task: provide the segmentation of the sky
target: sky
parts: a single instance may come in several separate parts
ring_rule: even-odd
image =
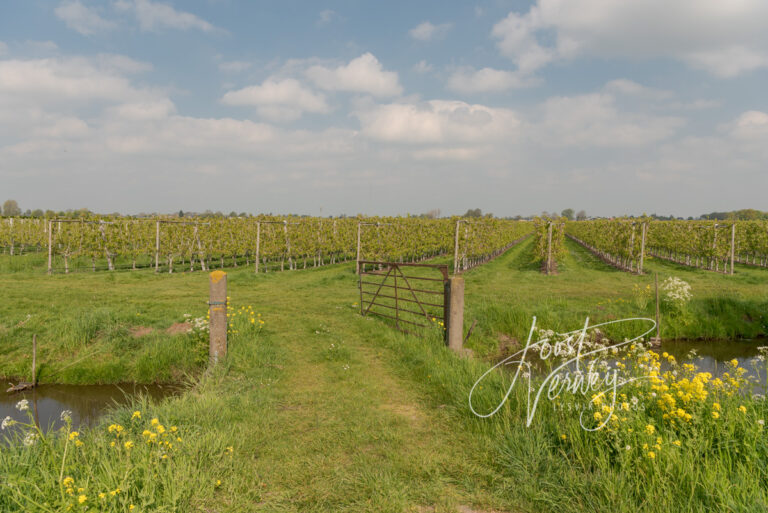
[[[127,0],[3,0],[0,6],[0,200],[15,199],[23,209],[88,209],[106,213],[202,211],[328,215],[406,215],[439,209],[443,215],[461,214],[472,207],[501,216],[527,215],[573,208],[595,216],[651,214],[686,216],[744,208],[768,209],[768,1],[762,0],[592,0],[367,2],[363,1]]]

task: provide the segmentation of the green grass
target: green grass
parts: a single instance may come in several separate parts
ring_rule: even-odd
[[[634,276],[612,270],[572,243],[557,276],[545,276],[530,262],[530,240],[491,263],[466,273],[466,322],[479,321],[469,344],[480,358],[464,359],[445,349],[437,332],[423,340],[403,335],[375,319],[360,317],[353,265],[339,265],[313,270],[255,275],[247,268],[229,272],[229,293],[233,306],[252,305],[266,323],[260,331],[232,335],[229,357],[211,373],[201,373],[206,344],[194,336],[164,333],[186,313],[203,317],[207,299],[207,274],[101,273],[50,276],[23,272],[0,276],[6,300],[0,305],[0,375],[28,375],[31,334],[38,333],[41,381],[75,382],[174,381],[193,375],[194,386],[184,395],[155,404],[141,403],[113,411],[102,425],[80,434],[83,447],[68,446],[63,476],[70,476],[83,491],[89,511],[124,511],[133,503],[138,511],[468,511],[713,511],[748,511],[766,507],[765,442],[746,444],[755,422],[733,421],[733,430],[690,433],[691,448],[681,456],[660,456],[656,464],[640,459],[618,461],[611,436],[581,431],[574,416],[543,408],[531,429],[524,426],[524,396],[517,391],[499,416],[485,420],[473,416],[466,405],[470,387],[488,367],[484,359],[497,353],[500,333],[523,339],[533,314],[547,327],[576,329],[588,314],[595,322],[636,315],[632,285],[649,283],[649,276]],[[765,332],[767,286],[763,270],[740,268],[733,278],[650,260],[647,267],[663,276],[676,275],[691,283],[694,296],[686,315],[664,313],[664,334],[693,337],[754,336]],[[77,501],[62,491],[59,478],[67,437],[51,434],[48,443],[0,449],[0,511],[60,511]],[[166,427],[177,425],[183,439],[168,462],[154,462],[150,446],[141,445],[132,460],[108,445],[115,437],[106,430],[113,421],[125,426],[139,443],[153,416]],[[488,407],[509,378],[494,374],[479,401]],[[97,495],[121,487],[119,501],[100,503]],[[764,406],[749,403],[749,419],[767,415]],[[734,415],[737,397],[723,401],[723,411]],[[140,326],[154,329],[150,335],[134,337],[130,330]],[[143,411],[140,425],[130,418],[134,408]],[[629,420],[641,427],[646,419],[639,417]],[[566,432],[569,442],[563,445],[558,437]],[[665,431],[665,444],[674,435]]]
[[[667,277],[676,276],[691,284],[693,298],[682,313],[661,304],[661,334],[664,339],[706,339],[713,340],[760,337],[768,334],[768,274],[762,269],[737,266],[737,273],[732,277],[651,259],[646,261],[644,276],[633,275],[610,267],[570,240],[565,240],[569,253],[558,265],[559,274],[547,277],[539,272],[539,265],[532,262],[532,240],[512,249],[499,261],[476,269],[469,275],[465,293],[465,319],[468,323],[477,318],[478,326],[469,344],[479,355],[491,355],[496,351],[501,333],[524,341],[530,328],[532,317],[536,316],[538,325],[557,330],[566,331],[580,328],[588,316],[592,324],[634,317],[655,318],[655,304],[652,297],[644,304],[636,299],[633,287],[653,287],[653,273],[658,273],[660,284]],[[616,339],[637,335],[638,325],[627,324],[613,329],[610,333]]]

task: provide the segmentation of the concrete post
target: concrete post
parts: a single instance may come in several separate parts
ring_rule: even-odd
[[[357,231],[357,245],[356,268],[356,274],[360,274],[360,269],[361,247],[361,224],[362,223],[358,222]]]
[[[52,221],[48,221],[48,268],[47,273],[52,275]]]
[[[453,270],[454,274],[458,274],[458,260],[459,238],[459,232],[460,220],[456,222],[455,232],[454,251],[454,261]]]
[[[638,270],[638,274],[642,274],[644,266],[644,259],[645,247],[647,228],[647,223],[643,223],[642,228],[642,236],[641,243],[640,258]]]
[[[160,239],[160,222],[158,219],[156,222],[156,229],[155,262],[155,273],[159,272],[159,261]]]
[[[257,234],[256,241],[255,264],[255,272],[258,273],[259,271],[260,247],[260,233],[261,223],[257,221]]]
[[[212,365],[217,363],[219,359],[225,357],[227,350],[227,329],[228,325],[227,316],[227,276],[225,272],[218,270],[210,273],[209,277],[210,289],[210,296],[209,303],[210,313],[209,330],[210,334],[209,355],[209,363]]]
[[[546,263],[546,273],[548,276],[551,272],[551,251],[552,229],[552,224],[551,220],[548,224],[547,254]]]
[[[449,279],[449,308],[448,317],[446,320],[448,336],[447,337],[448,347],[455,352],[461,352],[463,348],[463,324],[464,302],[464,278],[455,276]]]
[[[730,259],[730,274],[733,275],[734,273],[735,248],[735,236],[736,226],[735,222],[732,226],[731,235]]]

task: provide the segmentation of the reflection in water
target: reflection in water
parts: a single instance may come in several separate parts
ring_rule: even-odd
[[[23,399],[29,400],[29,411],[33,413],[35,420],[44,432],[49,428],[57,429],[65,424],[60,419],[62,410],[70,410],[74,429],[84,426],[93,426],[108,407],[128,403],[132,397],[140,394],[155,399],[178,394],[181,389],[174,385],[148,385],[123,384],[119,385],[40,385],[33,389],[9,395],[5,390],[0,391],[0,421],[9,416],[13,419],[25,423],[30,422],[25,412],[20,412],[14,406]],[[8,433],[8,428],[0,437]]]
[[[661,348],[651,349],[661,355],[666,352],[674,356],[678,364],[685,363],[694,363],[698,368],[698,372],[710,372],[713,378],[721,377],[727,370],[725,363],[737,358],[739,366],[747,370],[745,376],[755,378],[756,382],[752,389],[752,393],[766,394],[766,386],[768,379],[766,372],[766,361],[762,361],[758,348],[764,346],[768,346],[768,339],[750,340],[689,341],[663,341]],[[525,357],[535,374],[548,375],[551,371],[552,361],[543,362],[533,355]],[[672,369],[666,358],[660,358],[662,373]],[[514,372],[518,366],[513,362],[507,369]],[[693,349],[697,353],[692,360],[688,357]],[[609,356],[606,361],[611,364],[616,361]],[[589,361],[592,357],[582,358],[582,363]],[[572,364],[567,367],[573,371],[576,364]],[[574,354],[567,358],[575,358]],[[605,355],[611,353],[601,353]]]
[[[739,366],[747,370],[746,376],[750,376],[756,378],[759,384],[753,391],[761,394],[765,389],[767,381],[765,361],[760,361],[758,347],[768,346],[768,340],[761,340],[735,340],[704,342],[700,341],[671,341],[663,342],[661,348],[653,350],[659,354],[666,352],[674,356],[678,363],[688,362],[693,363],[697,366],[699,372],[709,372],[714,377],[721,377],[727,370],[725,363],[733,359],[737,359]],[[662,358],[662,372],[668,370],[669,366]],[[696,356],[690,361],[688,355],[692,350],[696,350]]]

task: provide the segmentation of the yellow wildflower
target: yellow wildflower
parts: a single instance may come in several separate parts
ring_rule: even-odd
[[[79,438],[79,432],[75,431],[74,431],[69,434],[69,439],[70,441],[76,439],[78,436]]]
[[[80,494],[82,495],[79,495],[78,500],[79,504],[82,504],[87,501],[87,497],[88,496]]]
[[[648,424],[645,429],[648,434],[653,434],[655,431],[655,427],[652,425]]]
[[[712,413],[712,417],[715,419],[719,419],[720,416],[718,412],[717,411],[713,411]]]
[[[747,411],[746,407],[742,405],[740,405],[738,409],[741,413],[746,413]]]

